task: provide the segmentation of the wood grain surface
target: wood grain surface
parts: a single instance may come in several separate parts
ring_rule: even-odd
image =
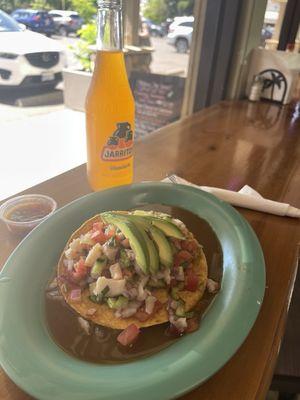
[[[197,184],[239,190],[243,185],[248,184],[270,199],[289,203],[300,208],[300,121],[295,119],[290,108],[264,103],[250,103],[246,101],[223,102],[161,129],[146,139],[135,145],[135,181],[160,180],[170,173],[175,173]],[[300,239],[300,227],[299,220],[285,217],[280,217],[243,209],[237,209],[251,224],[259,239],[265,256],[267,277],[265,298],[258,318],[245,342],[229,362],[204,384],[181,398],[187,400],[205,399],[210,400],[230,400],[264,399],[271,380],[285,326],[289,301],[293,288],[297,262],[297,249]],[[89,192],[84,165],[31,188],[23,193],[42,193],[52,196],[61,206]],[[5,400],[23,400],[31,398],[16,387],[14,383],[0,369],[0,399]],[[0,267],[20,241],[7,231],[6,227],[0,223]]]

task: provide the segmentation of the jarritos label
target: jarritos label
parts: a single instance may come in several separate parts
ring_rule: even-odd
[[[127,159],[132,156],[133,140],[133,133],[131,129],[131,125],[127,122],[116,123],[117,128],[112,135],[108,139],[102,150],[101,157],[102,161],[118,161]]]

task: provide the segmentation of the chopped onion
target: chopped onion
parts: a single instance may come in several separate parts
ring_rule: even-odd
[[[170,308],[174,310],[176,310],[177,306],[178,306],[178,302],[175,300],[171,300],[170,303]]]
[[[69,244],[69,248],[65,251],[65,254],[66,258],[70,259],[75,258],[76,255],[81,251],[82,247],[82,246],[80,243],[80,239],[78,238],[76,239],[75,239]]]
[[[183,281],[185,280],[184,271],[182,266],[180,266],[177,268],[176,279],[178,281]]]
[[[130,261],[134,261],[135,259],[135,254],[133,250],[129,249],[125,249],[126,254]]]
[[[70,293],[70,300],[78,302],[81,301],[81,289],[73,289]]]
[[[135,301],[131,301],[133,302],[129,302],[129,306],[122,310],[121,315],[123,318],[127,318],[135,314],[140,306],[141,306],[141,302]]]
[[[209,293],[213,294],[217,292],[218,290],[219,292],[220,286],[219,282],[217,282],[209,278],[208,280],[207,278],[207,282],[206,286]]]
[[[153,312],[156,301],[157,300],[156,297],[155,297],[151,295],[152,296],[148,296],[145,301],[145,312],[148,314],[152,314],[152,312]]]
[[[109,267],[112,278],[113,279],[122,279],[123,277],[122,271],[119,263],[115,263]]]
[[[93,246],[95,243],[93,239],[91,238],[92,234],[89,232],[85,234],[80,236],[80,244],[85,245]]]
[[[137,298],[139,301],[144,301],[146,299],[147,295],[147,294],[144,289],[144,287],[146,284],[149,278],[150,277],[144,276],[141,280],[138,285],[138,289]]]
[[[175,319],[175,317],[170,317],[170,321],[176,328],[179,332],[184,332],[187,327],[187,322],[185,317],[180,317],[182,318]]]
[[[87,335],[90,335],[90,326],[89,322],[81,317],[78,317],[78,321],[80,326]]]
[[[163,272],[163,277],[167,285],[169,285],[171,281],[170,270],[169,268],[165,268]]]
[[[162,270],[158,271],[153,277],[152,275],[152,279],[159,280],[159,279],[163,279],[165,275],[165,271],[160,271]]]

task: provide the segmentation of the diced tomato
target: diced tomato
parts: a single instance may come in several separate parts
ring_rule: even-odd
[[[140,332],[139,328],[134,324],[131,324],[118,335],[117,340],[120,344],[124,346],[128,346],[132,344],[137,338]]]
[[[134,317],[138,319],[139,321],[143,322],[147,320],[150,316],[151,315],[147,313],[141,309],[139,309],[134,315]]]
[[[194,239],[192,240],[185,240],[181,242],[181,246],[183,250],[187,250],[188,252],[193,253],[197,250],[198,246],[196,241]]]
[[[198,288],[199,279],[197,275],[195,273],[191,272],[189,272],[186,277],[185,289],[192,292],[197,290]]]
[[[187,325],[186,332],[189,333],[193,332],[197,330],[198,330],[200,324],[199,319],[198,317],[192,317],[194,318],[187,319]]]
[[[118,234],[117,233],[115,237],[117,242],[121,242],[124,238],[123,234],[121,233]]]
[[[91,237],[93,240],[101,244],[105,243],[107,241],[107,237],[105,233],[101,230],[96,230],[92,233]]]
[[[191,253],[185,250],[180,250],[175,256],[174,265],[177,266],[181,265],[183,262],[190,261],[193,257]]]
[[[84,278],[87,274],[87,268],[85,264],[85,262],[83,258],[82,258],[74,265],[75,270],[72,275],[73,278],[77,281],[78,281]]]
[[[181,250],[182,246],[182,241],[178,240],[180,239],[175,238],[171,238],[171,240],[177,249]]]
[[[95,231],[102,231],[103,227],[103,223],[101,222],[97,222],[93,223],[93,225],[92,230]]]

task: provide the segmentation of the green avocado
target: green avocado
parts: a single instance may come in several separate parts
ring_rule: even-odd
[[[169,268],[173,265],[173,255],[171,247],[169,242],[164,233],[158,228],[154,226],[150,226],[150,233],[158,249],[159,256],[160,262],[163,265]]]
[[[151,220],[152,224],[164,232],[165,235],[168,236],[183,240],[185,237],[181,231],[176,224],[173,223],[168,220],[162,219],[157,219],[155,218]]]
[[[151,223],[144,218],[129,214],[122,214],[115,213],[112,214],[125,221],[130,221],[138,229],[140,233],[143,238],[147,248],[149,257],[149,267],[151,274],[155,274],[159,268],[159,256],[156,248],[152,240],[151,240],[145,230],[149,230],[151,227]]]
[[[141,210],[136,210],[133,215],[137,218],[142,219],[145,221],[149,222],[153,225],[160,229],[162,231],[163,231],[166,236],[172,237],[183,240],[185,237],[179,227],[173,222],[171,217],[169,215],[161,213],[162,214],[153,214],[153,212],[148,212]]]
[[[136,225],[127,219],[126,220],[120,216],[115,214],[104,213],[100,215],[107,223],[115,225],[124,235],[129,241],[131,247],[135,254],[136,261],[139,266],[145,274],[149,274],[148,268],[149,262],[149,258],[148,247],[143,236],[140,231],[136,226]]]

